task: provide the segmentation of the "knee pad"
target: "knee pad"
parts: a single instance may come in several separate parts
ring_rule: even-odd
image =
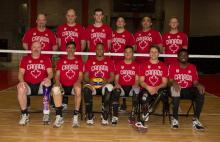
[[[51,95],[53,96],[56,95],[61,95],[62,93],[61,92],[61,88],[58,86],[54,86],[52,89]]]
[[[90,94],[95,95],[96,95],[96,90],[93,86],[89,84],[85,84],[83,88],[83,91],[85,94],[84,90],[85,90],[89,91],[87,89],[91,90],[89,92],[91,91],[92,93]],[[88,92],[87,91],[87,93],[88,93]]]
[[[129,92],[129,96],[133,96],[135,94],[139,94],[140,92],[140,87],[132,87],[131,91]]]
[[[114,102],[118,102],[121,94],[122,93],[121,90],[123,89],[117,88],[113,90],[111,94],[112,98],[113,103]]]
[[[106,95],[104,94],[108,93],[112,92],[113,88],[113,85],[111,84],[107,84],[103,86],[102,91],[102,95]]]

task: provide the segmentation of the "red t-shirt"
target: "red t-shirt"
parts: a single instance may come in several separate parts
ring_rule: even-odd
[[[132,64],[127,64],[122,60],[123,61],[119,61],[115,68],[116,70],[116,75],[119,75],[119,84],[123,86],[131,86],[135,84],[135,76],[139,74],[139,65],[135,62],[130,63]]]
[[[157,45],[162,44],[162,38],[161,34],[157,31],[153,29],[148,30],[150,31],[143,32],[145,31],[140,31],[136,32],[134,36],[135,38],[135,40],[137,47],[136,53],[149,53],[149,50],[151,46],[155,44]],[[146,61],[148,59],[144,57],[136,57],[136,61],[142,63]]]
[[[41,43],[42,49],[42,51],[50,51],[54,50],[52,48],[55,44],[56,46],[56,38],[54,33],[50,30],[46,28],[45,31],[41,32],[35,27],[36,28],[32,28],[27,31],[24,35],[22,41],[23,43],[27,43],[28,44],[28,48],[30,51],[33,42],[37,41]],[[42,55],[48,57],[52,57],[52,55]]]
[[[77,58],[71,60],[66,57],[62,58],[57,62],[56,70],[59,70],[60,72],[60,81],[62,85],[66,86],[70,86],[74,85],[77,80],[78,80],[79,74],[81,72],[83,72],[83,64],[81,60]]]
[[[102,61],[99,61],[95,58],[91,58],[90,61],[89,59],[85,65],[85,72],[88,72],[89,73],[89,77],[90,79],[95,78],[102,78],[106,80],[107,79],[109,79],[110,75],[110,73],[115,71],[114,69],[114,65],[112,61],[108,58],[105,57]]]
[[[57,29],[57,37],[61,39],[61,46],[59,50],[62,51],[66,51],[66,43],[70,41],[74,41],[76,44],[76,52],[78,52],[82,51],[81,48],[81,40],[85,40],[84,32],[85,32],[84,28],[79,24],[78,23],[74,26],[69,26],[66,24],[60,25]]]
[[[163,45],[165,48],[165,54],[177,54],[178,50],[182,48],[184,46],[188,46],[188,38],[186,34],[182,32],[179,32],[175,34],[172,34],[168,32],[169,33],[165,33],[162,35],[163,41]],[[170,64],[177,63],[177,58],[165,58],[165,62],[166,64]]]
[[[95,52],[96,48],[96,44],[98,43],[102,43],[104,44],[104,48],[105,52],[108,52],[109,50],[108,43],[107,41],[112,39],[112,31],[110,27],[108,25],[104,24],[100,27],[96,27],[93,25],[89,25],[86,30],[86,37],[90,44],[89,45],[89,51],[91,52]]]
[[[167,66],[163,63],[159,61],[157,64],[153,64],[149,61],[146,61],[148,62],[142,64],[141,66],[140,64],[140,76],[144,76],[145,78],[145,83],[149,86],[155,87],[160,85],[162,82],[162,78],[164,77],[168,77],[168,70]]]
[[[124,32],[120,33],[119,33],[116,31],[113,32],[112,39],[112,43],[111,52],[114,53],[123,53],[124,51],[125,46],[129,45],[133,46],[131,45],[135,45],[135,41],[133,36],[129,31],[125,30]],[[123,57],[117,56],[113,56],[113,60],[115,61],[122,60],[125,58]]]
[[[175,64],[171,64],[169,67],[169,78],[173,79],[179,84],[181,88],[185,88],[192,87],[193,85],[193,81],[199,80],[198,79],[198,75],[196,67],[192,64],[188,64],[186,68],[181,68],[179,64],[177,63]]]
[[[24,77],[24,81],[29,83],[36,84],[40,83],[48,76],[47,71],[48,68],[52,68],[52,64],[50,58],[49,58],[42,56],[41,56],[37,59],[32,58],[31,54],[26,56],[24,56],[20,62],[20,66],[19,67],[24,69],[25,70]]]

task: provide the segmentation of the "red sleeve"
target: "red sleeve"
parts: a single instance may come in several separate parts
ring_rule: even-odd
[[[79,62],[79,72],[83,72],[83,63],[80,59]]]
[[[140,64],[139,67],[139,72],[140,76],[145,76],[145,71],[146,69],[144,65],[142,66],[142,64]],[[142,67],[140,66],[144,67],[141,69],[140,68]]]
[[[140,66],[137,62],[136,65],[136,73],[137,71],[136,75],[140,75]]]
[[[168,77],[168,69],[166,65],[163,65],[163,77]]]
[[[79,33],[80,37],[79,36],[80,40],[86,40],[87,39],[86,36],[86,31],[84,27],[81,27],[80,30],[80,35]]]
[[[135,41],[134,37],[130,32],[129,37],[129,45],[135,45]]]
[[[26,67],[26,63],[27,65],[25,58],[27,57],[23,57],[20,62],[20,63],[19,67],[25,69]]]
[[[111,28],[107,26],[107,39],[110,40],[112,39],[112,32],[113,32]]]
[[[88,60],[85,65],[85,70],[83,71],[88,72],[89,72],[90,68],[90,61],[92,60]]]
[[[115,66],[115,74],[119,74],[120,72],[119,73],[120,68],[120,64],[118,62]]]
[[[166,35],[165,32],[162,36],[163,47],[164,46],[166,45],[165,41],[166,43],[165,39],[166,41]]]
[[[161,36],[160,32],[155,32],[155,44],[163,44],[162,40],[162,36]]]
[[[46,68],[52,68],[52,63],[50,58],[46,58]]]
[[[183,35],[183,46],[187,46],[188,49],[188,37],[184,32]]]
[[[113,62],[109,59],[109,64],[110,70],[108,71],[112,72],[115,72],[115,67]]]
[[[169,78],[172,79],[174,79],[174,66],[170,65],[169,64],[168,73],[169,71],[168,75],[169,73]]]
[[[55,34],[51,31],[50,30],[50,35],[51,43],[52,45],[56,45],[57,43]]]
[[[87,40],[91,39],[90,38],[90,27],[89,26],[85,29],[84,34],[84,38]]]
[[[60,25],[57,29],[57,34],[56,32],[57,38],[61,38],[62,37],[61,34],[61,27]]]
[[[31,31],[29,29],[24,35],[22,39],[22,42],[25,43],[29,43],[29,40]]]

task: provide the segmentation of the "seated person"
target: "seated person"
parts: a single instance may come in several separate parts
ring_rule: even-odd
[[[101,117],[102,119],[101,124],[104,125],[108,125],[108,117],[110,101],[111,93],[113,86],[111,83],[114,81],[114,67],[113,63],[110,59],[110,58],[104,56],[104,47],[103,43],[98,43],[96,46],[96,56],[93,58],[89,58],[89,59],[85,65],[84,78],[85,83],[83,90],[84,95],[85,109],[87,117],[87,123],[88,125],[92,125],[94,124],[93,105],[93,95],[102,95],[102,113]]]
[[[49,88],[51,85],[51,80],[53,76],[52,68],[52,64],[50,59],[41,55],[41,46],[40,42],[33,42],[31,46],[31,54],[27,54],[29,55],[23,57],[20,63],[18,76],[19,82],[17,86],[17,88],[18,96],[17,94],[19,104],[21,109],[21,118],[19,122],[20,125],[26,125],[29,120],[29,116],[27,104],[27,95],[36,95],[43,94],[44,97],[43,102],[44,106],[43,111],[43,122],[46,124],[50,123],[49,122],[49,112],[50,114],[49,107],[50,92]]]
[[[133,122],[135,119],[135,112],[138,104],[137,96],[138,98],[139,91],[140,89],[138,85],[139,85],[139,76],[138,78],[139,70],[139,66],[133,59],[134,50],[132,46],[128,45],[127,45],[124,50],[124,60],[119,61],[116,65],[115,78],[115,85],[114,89],[112,93],[113,99],[113,111],[112,124],[117,124],[118,118],[118,110],[119,98],[120,96],[124,97],[122,98],[131,96],[132,98],[132,110],[129,119],[129,123],[133,123]]]
[[[76,46],[75,42],[71,41],[67,42],[66,46],[67,56],[66,56],[62,58],[57,62],[55,79],[55,83],[52,89],[52,94],[54,101],[56,113],[56,119],[54,123],[54,127],[60,127],[64,123],[62,113],[63,106],[62,105],[62,95],[71,95],[75,95],[75,100],[74,98],[75,104],[75,108],[73,111],[72,127],[78,127],[79,125],[78,119],[78,115],[80,107],[81,99],[81,83],[83,76],[83,64],[80,58],[76,58],[75,55]],[[63,90],[63,94],[62,93]]]
[[[143,115],[142,118],[141,122],[142,123],[138,122],[138,125],[144,125],[144,121],[148,121],[149,117],[149,113],[153,111],[153,104],[155,104],[155,101],[159,94],[159,96],[163,101],[163,102],[168,104],[168,98],[165,93],[168,80],[168,69],[166,65],[158,59],[160,51],[158,46],[151,46],[149,52],[150,59],[141,65],[140,66],[140,84],[142,88],[141,92],[140,93],[140,97],[142,108]]]
[[[190,99],[191,99],[196,102],[195,107],[195,112],[194,116],[192,120],[193,128],[197,130],[204,130],[204,128],[200,122],[199,120],[200,114],[201,113],[204,102],[204,94],[205,90],[204,86],[199,83],[197,71],[195,65],[188,63],[188,50],[183,48],[178,51],[178,63],[169,65],[169,78],[171,85],[171,95],[173,99],[173,117],[171,125],[172,128],[175,129],[179,128],[178,116],[178,112],[179,104],[181,98]]]

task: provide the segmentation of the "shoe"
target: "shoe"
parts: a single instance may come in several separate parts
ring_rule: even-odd
[[[49,114],[44,114],[43,117],[43,121],[44,125],[49,125],[50,121],[50,119]]]
[[[87,125],[94,125],[94,119],[92,118],[93,119],[89,119],[86,121]]]
[[[53,125],[55,129],[56,128],[62,127],[61,126],[64,122],[63,117],[59,116],[61,115],[56,115],[56,119]]]
[[[136,121],[134,116],[130,116],[128,119],[129,126],[130,125],[134,125]]]
[[[78,120],[78,115],[74,115],[72,119],[72,127],[79,127],[80,126]]]
[[[147,122],[149,119],[149,113],[145,113],[147,114],[143,114],[142,117],[143,121]]]
[[[174,129],[178,129],[179,127],[179,123],[177,119],[173,118],[171,122],[171,128]]]
[[[105,116],[101,115],[101,124],[104,125],[108,125],[109,124],[108,119],[104,119],[104,117]]]
[[[122,112],[126,112],[127,106],[123,104],[120,106],[120,107],[119,111]]]
[[[68,106],[67,104],[62,104],[62,108],[63,112],[65,110],[67,110]]]
[[[146,130],[149,129],[140,122],[136,122],[134,126],[135,126],[136,130],[143,133],[148,131]]]
[[[117,125],[118,119],[118,117],[114,116],[112,118],[112,125],[115,125],[113,126]]]
[[[200,131],[204,131],[204,128],[200,122],[197,118],[194,118],[192,122],[192,125],[195,130]]]
[[[21,125],[25,126],[29,121],[29,115],[27,114],[23,114],[22,113],[21,118],[19,122],[19,125]]]

